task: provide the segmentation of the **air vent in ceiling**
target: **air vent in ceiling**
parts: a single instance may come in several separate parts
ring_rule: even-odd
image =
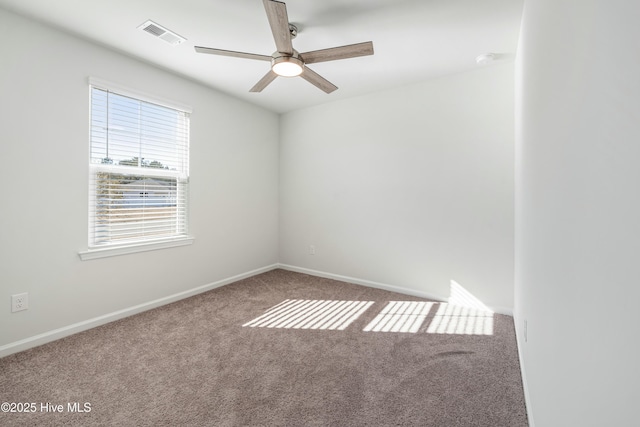
[[[150,20],[149,20],[144,23],[137,28],[140,29],[154,36],[159,38],[172,45],[178,45],[186,41],[186,39],[171,31]]]

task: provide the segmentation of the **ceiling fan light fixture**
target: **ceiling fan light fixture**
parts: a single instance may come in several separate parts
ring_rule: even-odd
[[[273,59],[272,64],[272,71],[279,76],[286,77],[293,77],[298,76],[303,72],[304,63],[299,59],[295,57],[291,56],[282,56]]]

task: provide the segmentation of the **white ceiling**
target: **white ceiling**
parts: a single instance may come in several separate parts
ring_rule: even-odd
[[[292,44],[297,51],[303,52],[373,40],[375,55],[315,64],[309,67],[339,87],[337,91],[327,95],[301,78],[278,78],[261,93],[248,93],[249,89],[269,70],[269,62],[195,53],[194,45],[268,55],[276,50],[262,0],[0,0],[0,7],[34,18],[200,82],[221,91],[277,112],[283,112],[447,75],[471,70],[477,67],[475,56],[489,52],[497,53],[498,62],[513,61],[518,39],[523,0],[286,0],[289,21],[297,25],[300,32]],[[186,38],[185,44],[173,46],[138,29],[148,18]]]

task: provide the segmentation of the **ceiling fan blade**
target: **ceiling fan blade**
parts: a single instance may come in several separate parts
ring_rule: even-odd
[[[274,72],[271,69],[267,74],[250,89],[250,92],[260,92],[270,84],[278,75]]]
[[[294,54],[292,45],[287,12],[285,3],[271,0],[263,0],[264,5],[269,22],[275,42],[278,52],[284,53],[290,55]]]
[[[233,51],[218,49],[196,46],[195,45],[195,50],[200,53],[212,54],[226,56],[258,60],[271,61],[272,56],[263,55],[248,53]]]
[[[309,82],[323,91],[328,94],[334,91],[339,88],[321,76],[305,66],[303,71],[300,76]]]
[[[372,41],[325,49],[307,52],[300,54],[306,64],[316,63],[356,57],[362,56],[373,55],[374,51]]]

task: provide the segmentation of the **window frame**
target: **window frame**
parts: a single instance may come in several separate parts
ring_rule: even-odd
[[[89,134],[88,175],[89,195],[88,204],[87,249],[79,252],[81,260],[87,260],[121,255],[188,245],[192,244],[194,239],[189,233],[188,225],[189,205],[189,195],[188,190],[184,201],[186,208],[186,214],[185,223],[186,231],[185,235],[166,236],[151,240],[144,239],[122,243],[114,243],[92,246],[91,241],[91,228],[94,224],[95,210],[94,202],[91,198],[92,191],[96,191],[92,186],[96,185],[93,181],[96,170],[104,169],[104,167],[93,165],[91,158],[92,139],[91,138],[92,96],[94,88],[137,100],[184,112],[189,116],[192,112],[192,107],[165,99],[97,78],[91,77],[87,80],[89,84]],[[127,172],[130,174],[142,176],[147,175],[153,175],[161,170],[156,171],[152,169],[140,174],[140,170]],[[189,156],[187,153],[186,184],[188,189],[189,185]],[[190,137],[187,141],[187,150],[189,149]],[[122,166],[114,166],[115,172]]]

